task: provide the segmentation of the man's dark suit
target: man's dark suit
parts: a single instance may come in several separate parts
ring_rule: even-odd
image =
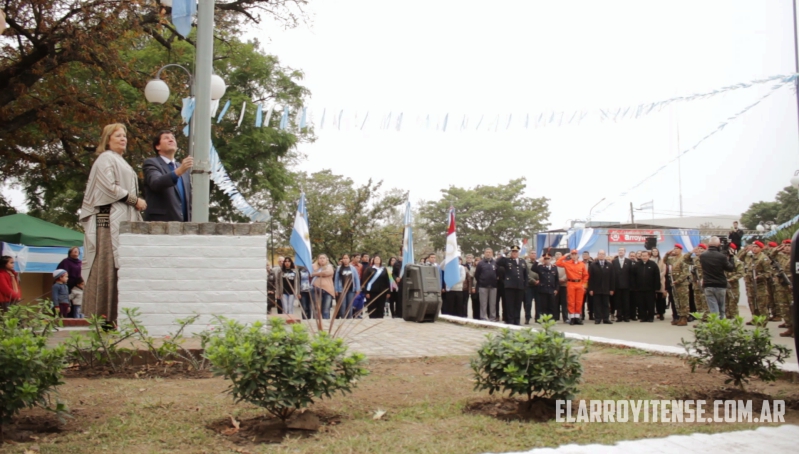
[[[614,293],[616,283],[615,272],[613,266],[610,261],[604,259],[600,260],[598,259],[593,261],[589,267],[589,277],[588,288],[589,292],[593,292],[594,316],[596,323],[603,321],[610,322],[609,305],[609,298],[611,293]]]
[[[160,155],[145,160],[143,165],[144,181],[144,192],[147,208],[144,213],[146,221],[191,221],[191,183],[190,172],[186,172],[179,176],[173,171]],[[184,189],[186,208],[188,219],[184,219],[183,208],[177,185],[177,181],[182,181]],[[179,167],[179,162],[174,164]]]
[[[628,320],[630,316],[630,291],[632,263],[631,259],[625,258],[620,261],[618,256],[612,260],[612,266],[614,271],[615,283],[615,290],[613,295],[611,312],[615,312],[618,321]]]

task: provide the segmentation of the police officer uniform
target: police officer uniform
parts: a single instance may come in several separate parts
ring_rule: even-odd
[[[502,271],[503,279],[505,307],[507,312],[506,320],[508,324],[520,325],[521,310],[525,291],[528,281],[528,269],[524,258],[518,257],[519,246],[513,246],[510,252],[516,252],[517,258],[507,257],[503,257],[498,261],[498,265]]]

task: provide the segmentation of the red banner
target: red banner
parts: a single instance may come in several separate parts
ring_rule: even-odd
[[[663,232],[659,230],[645,230],[641,229],[631,230],[622,230],[608,229],[608,238],[610,243],[644,243],[647,236],[648,237],[653,236],[657,238],[658,242],[662,242],[664,239]]]

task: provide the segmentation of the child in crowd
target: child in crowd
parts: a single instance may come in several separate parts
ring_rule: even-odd
[[[74,318],[84,318],[81,310],[82,304],[84,281],[82,278],[78,278],[76,285],[73,288],[69,296],[69,299],[72,305]]]
[[[62,317],[64,318],[68,317],[70,310],[69,291],[66,283],[68,279],[68,273],[64,270],[58,269],[52,273],[55,280],[55,282],[52,288],[52,302],[53,306],[58,308]]]

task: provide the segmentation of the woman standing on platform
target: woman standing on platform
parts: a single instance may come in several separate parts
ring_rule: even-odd
[[[365,272],[363,281],[365,284],[363,291],[365,293],[367,302],[364,309],[370,318],[384,318],[385,312],[385,305],[390,287],[390,280],[386,269],[383,265],[380,255],[374,255],[371,262],[371,267]]]
[[[84,292],[83,312],[87,315],[103,315],[111,324],[117,320],[118,306],[117,274],[119,267],[119,256],[118,252],[120,223],[124,221],[143,221],[140,212],[146,210],[146,201],[138,196],[138,179],[136,173],[123,157],[127,145],[126,128],[123,124],[116,123],[105,126],[96,152],[98,156],[91,169],[80,213],[80,221],[85,233],[84,240],[84,258],[81,271],[88,276]]]

